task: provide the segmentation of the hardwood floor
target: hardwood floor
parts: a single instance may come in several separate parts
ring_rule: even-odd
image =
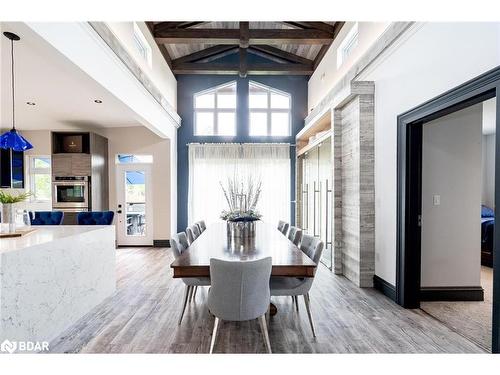
[[[90,353],[208,353],[214,320],[206,308],[207,289],[199,288],[195,301],[188,306],[181,325],[177,325],[185,285],[179,279],[172,279],[172,271],[169,266],[173,259],[170,249],[146,248],[117,249],[117,292],[90,312],[50,344],[51,352]],[[303,300],[299,301],[299,313],[295,309],[290,298],[272,298],[278,309],[278,314],[270,319],[269,328],[270,341],[273,353],[482,353],[482,349],[420,310],[405,310],[372,288],[360,289],[343,277],[336,276],[321,265],[311,292],[311,308],[315,323],[317,338],[313,340]],[[222,322],[214,352],[239,353],[265,353],[265,347],[258,320],[247,322]]]

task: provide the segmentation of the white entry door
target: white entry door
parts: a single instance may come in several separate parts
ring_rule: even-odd
[[[117,208],[116,206],[117,218],[117,241],[119,246],[153,246],[152,183],[151,164],[131,164],[117,164],[116,167]]]

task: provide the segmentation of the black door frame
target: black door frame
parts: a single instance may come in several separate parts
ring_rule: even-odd
[[[500,130],[500,66],[493,69],[398,116],[397,121],[398,140],[397,155],[397,235],[396,302],[406,308],[420,308],[421,229],[420,225],[422,185],[422,131],[425,123],[496,96],[496,127]],[[492,349],[493,353],[500,353],[500,230],[494,230],[493,266],[493,308]],[[495,222],[500,224],[500,131],[496,132],[495,179]]]

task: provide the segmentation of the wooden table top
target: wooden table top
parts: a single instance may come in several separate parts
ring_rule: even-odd
[[[184,253],[170,265],[174,272],[173,278],[210,276],[209,264],[211,258],[233,261],[255,260],[270,256],[272,257],[272,276],[314,277],[316,267],[315,263],[273,226],[257,221],[256,236],[250,239],[244,239],[228,238],[227,233],[226,223],[219,223],[211,225],[198,237]]]

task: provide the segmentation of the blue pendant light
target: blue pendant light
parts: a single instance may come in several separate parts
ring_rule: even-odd
[[[19,134],[15,128],[15,97],[14,74],[14,51],[13,42],[20,40],[19,36],[13,33],[9,32],[3,32],[4,36],[8,38],[11,42],[11,51],[12,67],[11,72],[12,76],[11,80],[12,84],[12,129],[6,132],[0,136],[0,147],[4,149],[11,149],[15,151],[25,151],[33,148],[32,144]]]

